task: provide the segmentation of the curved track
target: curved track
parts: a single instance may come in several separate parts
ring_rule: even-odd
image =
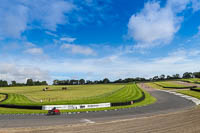
[[[66,126],[67,125],[71,125],[75,126],[74,130],[80,128],[84,124],[88,124],[91,126],[99,125],[104,125],[107,132],[111,131],[111,133],[115,129],[109,130],[112,129],[108,127],[109,123],[114,127],[120,131],[119,127],[116,125],[114,126],[113,123],[118,123],[118,125],[123,125],[124,123],[130,124],[130,122],[137,124],[135,118],[138,121],[143,121],[140,119],[147,119],[143,117],[149,117],[149,119],[160,116],[161,118],[156,119],[158,121],[160,120],[162,123],[159,124],[164,124],[161,119],[162,117],[168,119],[168,117],[164,117],[169,113],[185,110],[191,111],[191,108],[196,105],[190,101],[185,99],[181,97],[175,96],[175,95],[153,89],[144,85],[145,84],[140,84],[140,86],[150,92],[152,96],[157,97],[157,102],[151,105],[146,106],[127,109],[119,110],[107,111],[84,113],[67,115],[55,116],[38,116],[24,115],[14,116],[16,115],[11,116],[1,115],[0,118],[0,131],[9,131],[5,128],[26,127],[30,127],[35,128],[39,126],[49,126],[49,128],[45,128],[37,131],[50,131],[51,127],[54,132],[52,125],[65,125],[65,126],[59,129],[64,129],[60,133],[66,131],[64,127],[65,127],[71,131],[70,127]],[[195,120],[191,120],[188,122],[196,122],[196,121],[200,122],[200,115],[195,114]],[[134,125],[130,126],[123,130],[129,132],[133,132],[133,129]],[[89,129],[87,125],[86,127],[79,131],[82,132],[86,132],[89,130],[95,132],[95,130]],[[148,127],[152,127],[154,125],[153,120]],[[154,129],[148,129],[143,132],[150,132]],[[192,110],[199,113],[199,109]],[[143,120],[144,124],[148,120]],[[119,121],[123,119],[125,121]],[[172,114],[173,118],[175,116]],[[124,119],[129,119],[127,121]],[[126,127],[125,124],[123,128]],[[115,121],[117,122],[110,122]],[[184,121],[184,119],[181,120]],[[183,112],[186,113],[188,112]],[[184,123],[187,124],[189,123]],[[180,126],[182,125],[177,125]],[[18,131],[21,132],[23,131]]]

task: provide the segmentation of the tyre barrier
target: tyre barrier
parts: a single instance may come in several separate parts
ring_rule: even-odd
[[[164,87],[162,88],[167,88],[180,89],[188,89],[197,88],[197,86],[191,86],[187,87]]]
[[[200,92],[200,89],[190,88],[191,92],[192,91]]]

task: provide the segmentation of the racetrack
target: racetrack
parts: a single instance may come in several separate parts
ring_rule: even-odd
[[[47,116],[39,115],[41,116],[21,115],[17,116],[15,115],[11,116],[1,115],[0,118],[0,131],[9,131],[7,128],[16,128],[21,126],[22,130],[18,132],[24,131],[26,130],[22,127],[30,127],[32,128],[28,130],[34,130],[34,126],[35,127],[37,131],[44,129],[42,128],[38,129],[37,127],[46,126],[48,126],[43,128],[48,130],[53,129],[55,125],[73,125],[76,127],[77,124],[83,126],[82,124],[86,123],[89,124],[93,124],[92,126],[98,125],[99,123],[103,124],[104,123],[108,123],[112,121],[116,121],[120,122],[119,120],[129,119],[133,119],[137,118],[144,122],[147,120],[142,120],[144,116],[145,117],[150,116],[156,120],[154,121],[157,121],[156,117],[161,114],[165,114],[163,117],[167,115],[169,113],[177,112],[178,111],[187,110],[191,111],[190,109],[196,105],[190,101],[185,99],[181,97],[175,96],[175,95],[153,89],[143,84],[140,84],[141,87],[150,92],[153,96],[157,98],[157,102],[151,105],[146,106],[120,110],[107,111],[83,113],[77,114],[66,115],[56,116]],[[187,116],[184,116],[183,120],[188,124],[187,121],[191,123],[191,127],[193,123],[193,122],[190,121],[200,121],[200,117],[199,115],[195,115],[194,119],[190,120],[191,119],[188,115],[188,120],[187,120]],[[199,108],[195,110],[191,110],[195,112],[199,112]],[[71,128],[67,126],[66,128],[68,129]],[[129,121],[135,122],[137,122],[133,120]],[[121,121],[122,126],[124,122],[122,122]],[[153,123],[149,125],[156,124],[154,123]],[[63,129],[65,126],[61,128]],[[128,132],[128,128],[126,131]],[[127,125],[129,122],[128,120]],[[133,129],[129,130],[132,131]],[[193,114],[190,115],[193,116]],[[172,116],[175,117],[175,115]],[[167,126],[169,125],[164,125]],[[9,130],[11,131],[12,129]]]

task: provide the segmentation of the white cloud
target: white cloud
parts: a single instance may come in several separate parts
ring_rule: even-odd
[[[84,46],[73,44],[64,44],[60,47],[63,49],[67,49],[70,50],[71,53],[76,54],[91,55],[96,55],[95,51],[92,51],[94,50],[89,47],[85,46]]]
[[[170,52],[168,56],[158,58],[154,58],[146,60],[140,60],[133,58],[123,58],[125,57],[115,55],[102,58],[97,58],[91,59],[93,58],[83,59],[66,59],[57,61],[55,60],[48,60],[47,62],[43,62],[39,63],[42,68],[47,70],[52,72],[50,73],[56,73],[56,77],[60,75],[64,78],[63,74],[64,75],[68,77],[73,76],[78,76],[84,78],[93,80],[97,79],[101,79],[105,77],[107,77],[111,79],[126,78],[131,77],[146,77],[146,78],[162,74],[174,74],[179,73],[181,74],[187,71],[199,71],[200,69],[200,64],[196,61],[200,59],[199,54],[190,55],[195,52],[192,50],[178,49],[178,50],[171,53]],[[63,69],[66,68],[68,69]]]
[[[40,69],[41,68],[28,66],[19,65],[11,63],[1,63],[0,66],[0,79],[7,80],[10,82],[10,81],[15,80],[18,82],[27,82],[25,81],[29,78],[32,78],[34,80],[43,80],[50,81],[51,79],[51,78],[48,71]]]
[[[36,47],[36,45],[30,42],[27,42],[24,44],[26,48],[27,46],[28,48],[32,47]]]
[[[35,55],[39,55],[43,54],[43,50],[40,48],[29,48],[23,52],[26,52],[24,53]]]
[[[54,37],[58,37],[59,36],[49,31],[45,31],[45,33],[49,35]]]
[[[10,65],[4,66],[0,65],[0,72],[4,79],[8,79],[5,74],[9,75],[9,80],[16,78],[21,80],[27,78],[33,77],[35,79],[41,79],[45,80],[45,75],[54,79],[66,79],[70,77],[76,77],[88,79],[92,80],[101,79],[107,77],[113,80],[120,78],[137,77],[139,76],[148,78],[156,75],[167,74],[171,75],[177,73],[181,74],[187,71],[193,72],[200,70],[200,63],[197,61],[200,60],[200,52],[196,49],[179,49],[170,53],[166,56],[161,57],[157,58],[152,58],[144,60],[140,60],[137,58],[131,57],[126,57],[119,55],[115,55],[98,58],[93,57],[89,57],[84,59],[76,58],[77,59],[72,58],[68,58],[56,59],[48,58],[48,60],[30,60],[29,58],[25,58],[19,59],[14,66],[18,67],[8,66]],[[14,60],[7,60],[8,64],[13,64]],[[20,79],[20,73],[23,76]],[[3,60],[1,57],[1,63]],[[17,74],[15,76],[15,70]],[[10,72],[12,74],[8,74]]]
[[[185,10],[188,9],[190,4],[196,5],[200,4],[200,2],[195,0],[168,0],[165,6],[161,7],[159,2],[154,1],[152,2],[147,2],[144,7],[139,13],[135,14],[132,15],[129,21],[128,26],[128,35],[132,38],[137,41],[137,43],[134,48],[146,48],[153,47],[159,45],[168,44],[174,37],[177,32],[180,28],[183,21],[183,16],[178,15],[176,14],[181,13]],[[193,6],[193,10],[197,11],[198,9],[199,8]]]
[[[71,43],[75,41],[77,39],[75,38],[67,37],[63,37],[59,39],[62,41],[65,41],[69,43]]]
[[[170,8],[174,13],[179,13],[186,9],[189,3],[191,3],[192,0],[168,0],[167,3],[166,8]]]
[[[174,36],[174,35],[178,30],[180,26],[180,20],[178,16],[177,18],[171,9],[167,7],[163,8],[160,7],[160,3],[156,2],[148,2],[147,4],[146,2],[144,9],[139,13],[135,15],[132,15],[129,21],[128,27],[129,31],[129,35],[134,39],[139,42],[138,45],[142,47],[150,47],[153,45],[158,45],[162,43],[166,43],[172,40]]]
[[[27,1],[25,2],[28,7],[31,8],[30,16],[32,19],[42,23],[42,27],[43,26],[47,29],[55,31],[57,27],[58,24],[63,24],[67,23],[67,18],[66,14],[70,12],[76,8],[76,6],[72,3],[70,1],[60,0],[40,0],[40,2],[37,1],[39,0],[34,0],[30,1]]]
[[[57,25],[67,23],[68,19],[66,15],[68,13],[69,13],[76,8],[74,4],[68,1],[62,0],[40,0],[40,2],[38,2],[38,0],[27,1],[23,0],[12,0],[12,2],[10,1],[1,1],[0,4],[0,37],[1,39],[10,38],[15,38],[19,39],[20,38],[22,33],[29,27],[30,27],[34,26],[33,22],[38,22],[39,26],[45,29],[47,29],[55,31],[57,27]]]
[[[192,7],[194,12],[199,11],[200,9],[200,1],[198,0],[192,0]]]
[[[0,7],[0,38],[8,38],[6,37],[15,38],[19,38],[21,37],[21,33],[25,31],[27,27],[28,18],[27,20],[28,12],[28,8],[26,6],[18,4],[14,5],[15,2],[11,3],[12,2],[7,2],[3,1],[5,2],[1,2]]]

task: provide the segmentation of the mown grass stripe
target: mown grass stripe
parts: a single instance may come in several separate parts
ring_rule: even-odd
[[[3,104],[7,104],[24,105],[49,105],[74,104],[89,104],[100,103],[104,103],[111,102],[109,103],[126,102],[131,101],[139,98],[142,97],[142,90],[135,84],[128,84],[119,89],[115,90],[111,92],[106,93],[102,95],[90,97],[88,98],[82,98],[78,100],[72,100],[64,101],[66,100],[60,101],[55,101],[49,102],[39,103],[32,101],[23,95],[10,93],[9,95],[8,93],[8,98],[7,100],[3,102]]]

